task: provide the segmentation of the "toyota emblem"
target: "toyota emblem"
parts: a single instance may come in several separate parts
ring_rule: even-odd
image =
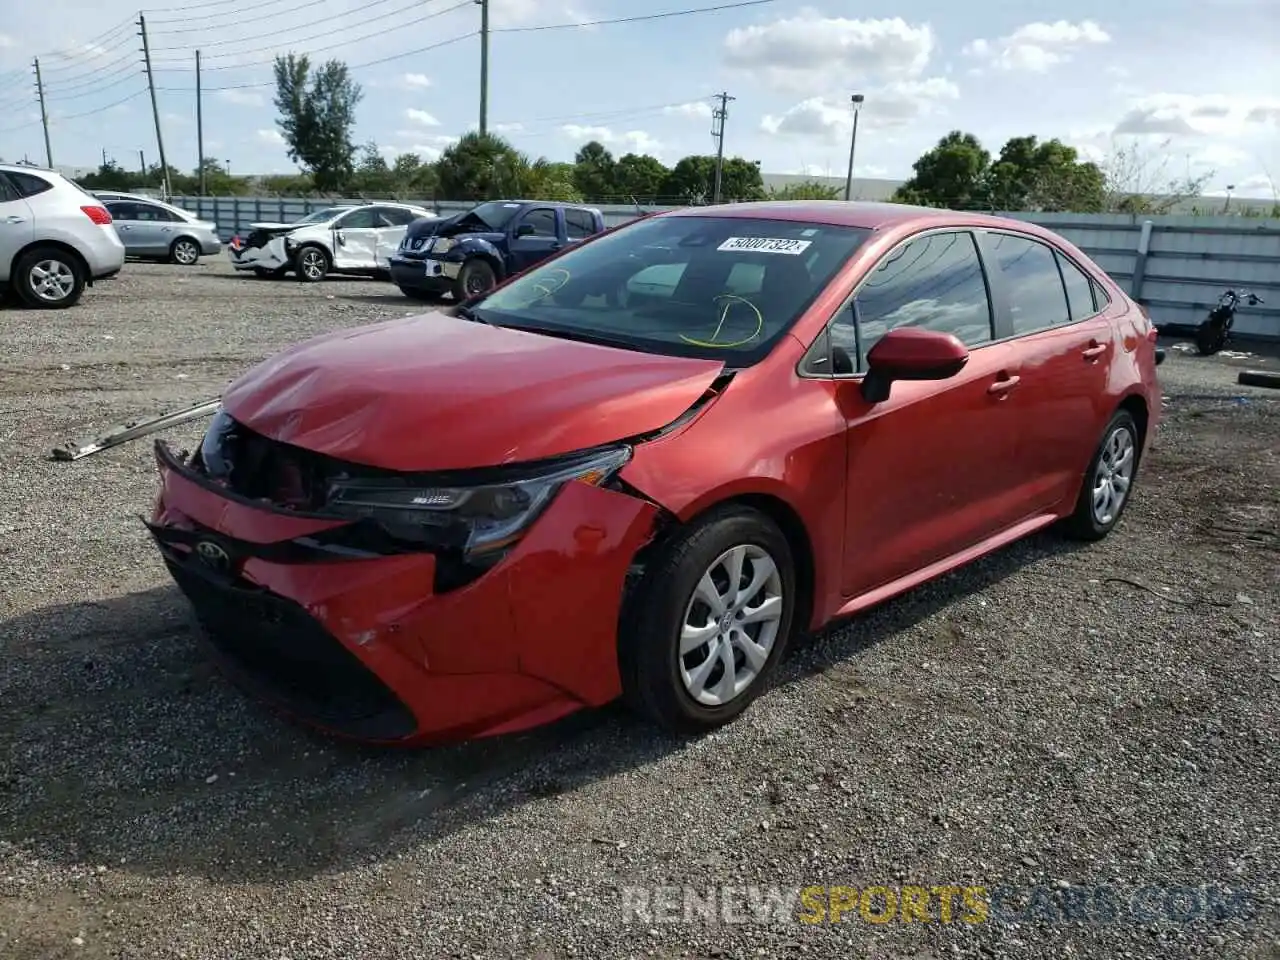
[[[195,552],[200,561],[209,568],[221,572],[229,570],[231,563],[230,556],[222,546],[210,540],[200,540],[195,547]]]

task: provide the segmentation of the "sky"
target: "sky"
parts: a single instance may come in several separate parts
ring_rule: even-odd
[[[1206,193],[1274,199],[1280,191],[1280,4],[1277,0],[989,0],[877,0],[800,3],[777,0],[490,0],[489,126],[527,154],[567,161],[586,140],[599,139],[615,153],[649,152],[669,164],[690,153],[710,153],[713,95],[729,93],[725,153],[759,161],[766,172],[843,176],[848,158],[854,93],[861,95],[855,171],[857,177],[906,179],[916,158],[951,129],[970,131],[993,153],[1011,136],[1058,137],[1095,161],[1125,153],[1137,163],[1138,190],[1188,176],[1211,175]],[[270,61],[290,51],[345,61],[365,92],[357,110],[356,141],[377,143],[388,155],[412,151],[430,159],[479,120],[480,6],[468,0],[193,0],[181,6],[144,8],[164,144],[171,165],[192,170],[197,164],[195,50],[201,49],[205,152],[238,174],[293,172],[275,122]],[[140,55],[136,0],[46,0],[12,5],[0,23],[0,158],[45,160],[32,59],[40,57],[55,164],[94,166],[105,156],[136,170],[140,149],[150,164],[158,158],[156,130]],[[723,9],[618,23],[597,22],[709,7]]]

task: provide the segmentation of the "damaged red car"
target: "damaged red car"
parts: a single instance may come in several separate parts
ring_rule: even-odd
[[[1084,540],[1104,537],[1119,521],[1160,414],[1155,331],[1142,310],[1082,252],[1059,236],[1026,222],[887,204],[824,202],[770,202],[684,209],[647,217],[574,246],[479,297],[435,312],[326,335],[295,346],[254,368],[228,389],[200,447],[189,456],[157,442],[161,489],[149,528],[224,666],[242,683],[295,716],[341,736],[382,743],[418,744],[516,731],[621,697],[669,730],[702,731],[732,720],[760,693],[796,631],[820,628],[1052,523]]]

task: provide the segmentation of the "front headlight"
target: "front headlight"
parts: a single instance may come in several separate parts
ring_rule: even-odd
[[[346,517],[374,520],[389,533],[401,539],[460,548],[469,562],[496,556],[520,539],[565,483],[576,481],[599,486],[614,475],[631,459],[631,447],[623,445],[560,460],[535,473],[488,485],[427,487],[396,480],[350,479],[332,483],[326,505],[330,511]]]
[[[439,237],[433,241],[431,248],[432,252],[437,253],[445,253],[457,246],[458,242],[455,238]]]

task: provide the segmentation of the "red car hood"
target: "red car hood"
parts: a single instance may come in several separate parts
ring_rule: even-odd
[[[701,396],[724,366],[720,361],[668,357],[555,338],[431,313],[321,336],[290,348],[249,371],[224,393],[223,406],[234,419],[270,438],[351,462],[403,471],[432,471],[475,468],[556,456],[657,429],[677,418]]]

